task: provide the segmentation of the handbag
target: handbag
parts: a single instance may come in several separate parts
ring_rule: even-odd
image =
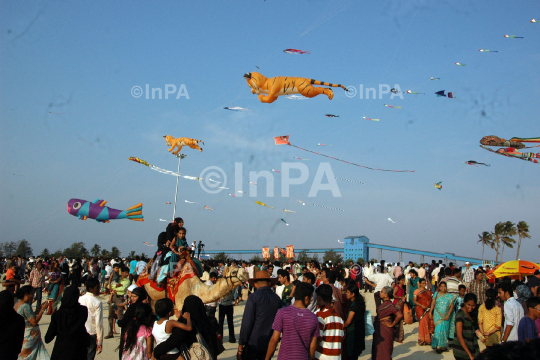
[[[197,342],[195,342],[188,348],[184,343],[182,351],[183,355],[186,360],[214,360],[213,356],[209,352],[207,343],[200,333],[195,325],[192,326],[196,329],[196,334]]]
[[[366,309],[364,317],[365,327],[365,335],[366,337],[371,335],[374,334],[375,330],[373,325],[373,321],[371,313],[371,311],[367,310]]]

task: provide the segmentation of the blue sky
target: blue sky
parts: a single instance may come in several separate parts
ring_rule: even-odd
[[[180,178],[178,214],[185,219],[189,240],[203,240],[209,249],[252,249],[293,244],[298,248],[338,247],[337,239],[363,234],[376,243],[481,257],[476,234],[492,230],[497,221],[528,221],[533,239],[523,241],[521,259],[538,260],[538,205],[540,198],[537,165],[492,154],[479,148],[479,141],[484,135],[539,137],[540,25],[528,22],[540,16],[536,1],[521,1],[517,4],[500,1],[397,2],[391,1],[257,1],[225,2],[67,2],[63,1],[5,2],[0,3],[0,184],[0,225],[3,241],[27,239],[38,253],[46,246],[51,252],[77,241],[109,248],[117,245],[122,252],[152,252],[142,241],[154,243],[166,224],[158,220],[171,218],[176,179],[126,160],[133,155],[164,169],[176,170],[177,160],[169,154],[162,135],[203,139],[204,153],[186,148],[181,173],[196,176],[209,166],[221,167],[233,185],[235,162],[243,163],[245,192],[250,171],[277,169],[295,157],[308,158],[309,182],[291,187],[290,198],[280,197],[280,174],[275,173],[275,197],[266,197],[260,180],[258,197],[231,198],[226,191],[215,195],[204,192],[197,182]],[[268,76],[296,76],[366,88],[386,84],[427,94],[381,99],[349,98],[338,88],[332,101],[323,96],[297,102],[282,97],[272,104],[261,104],[241,76],[254,70]],[[66,203],[71,198],[108,200],[107,205],[121,210],[143,202],[144,223],[122,220],[103,225],[92,220],[81,221],[66,213]],[[306,198],[320,162],[329,162],[335,176],[365,182],[361,184],[338,181],[341,197],[335,198],[327,190],[310,199]],[[375,168],[417,170],[413,174],[372,171],[319,157],[287,146],[274,146],[272,137],[289,134],[295,145]],[[134,98],[130,92],[133,86],[164,88],[166,84],[185,85],[189,97],[161,99]],[[437,98],[433,92],[443,89],[457,93],[457,99]],[[282,53],[287,47],[312,51],[308,56]],[[224,106],[248,107],[253,113],[223,111]],[[492,167],[462,166],[467,159],[487,163]],[[337,208],[345,212],[299,204],[296,200]],[[275,210],[255,205],[255,199],[274,206]],[[515,250],[505,251],[505,260],[515,258]],[[382,119],[378,122],[363,121],[362,116]],[[500,53],[480,53],[479,48],[496,50]],[[505,39],[504,34],[526,37],[522,39]],[[433,184],[442,180],[443,191],[435,189]],[[385,103],[403,107],[397,110],[384,107]],[[316,143],[334,144],[330,147],[316,147]],[[283,208],[294,210],[295,214],[282,213]],[[326,118],[327,112],[341,117]]]

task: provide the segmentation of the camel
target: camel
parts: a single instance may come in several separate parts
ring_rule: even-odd
[[[190,278],[186,278],[179,286],[174,301],[176,311],[181,311],[185,298],[190,295],[197,295],[205,304],[214,302],[224,296],[234,288],[247,281],[249,277],[247,271],[242,268],[235,267],[226,267],[223,273],[223,277],[218,280],[217,283],[211,286],[205,285],[196,275]],[[151,305],[154,309],[154,303],[160,299],[165,298],[165,291],[159,291],[153,288],[147,282],[144,286],[151,300]],[[169,283],[173,283],[181,278],[186,274],[193,273],[193,269],[190,263],[186,262],[181,271],[175,278],[168,279]]]

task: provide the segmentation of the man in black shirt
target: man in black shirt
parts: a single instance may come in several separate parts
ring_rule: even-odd
[[[532,293],[535,297],[540,295],[540,270],[535,270],[534,275],[529,277],[527,284]]]

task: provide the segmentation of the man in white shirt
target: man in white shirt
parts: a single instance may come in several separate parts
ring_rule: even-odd
[[[364,268],[363,270],[364,278],[368,278],[374,274],[373,271],[373,263],[370,264],[369,261]],[[364,282],[364,292],[365,294],[368,290],[369,288],[370,293],[373,291],[373,287],[366,282]]]
[[[374,274],[366,278],[366,283],[367,283],[375,288],[374,297],[376,308],[378,308],[382,303],[380,296],[380,292],[383,288],[387,286],[391,286],[392,282],[393,282],[392,278],[388,274],[386,268],[382,268],[383,273]]]
[[[85,325],[86,329],[92,340],[88,348],[87,360],[93,360],[96,354],[100,354],[102,351],[102,345],[104,328],[103,325],[103,318],[102,303],[98,298],[101,288],[99,280],[95,278],[89,278],[86,282],[87,293],[79,298],[79,303],[88,309],[88,317]]]
[[[215,318],[215,314],[217,309],[217,301],[214,302],[205,304],[206,312],[207,316]],[[217,282],[218,278],[218,277],[217,273],[213,272],[212,271],[209,275],[209,280],[206,281],[205,285],[211,286],[215,284]]]
[[[514,298],[511,283],[503,282],[498,285],[498,296],[501,301],[504,301],[504,325],[501,342],[512,341],[518,341],[518,326],[520,321],[524,316],[524,310],[521,304]]]
[[[465,264],[467,268],[462,271],[462,281],[464,285],[468,288],[469,288],[470,283],[475,279],[474,268],[473,270],[470,266],[470,262],[466,262]]]

